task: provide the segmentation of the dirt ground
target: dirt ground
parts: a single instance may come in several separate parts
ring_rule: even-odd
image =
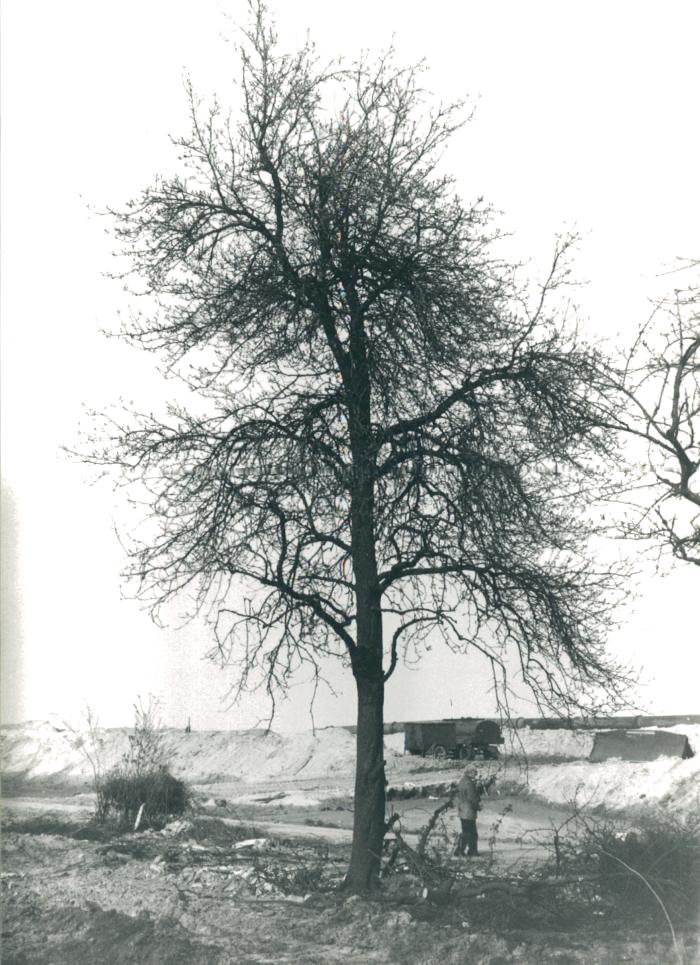
[[[490,798],[480,820],[482,857],[469,863],[446,857],[466,897],[427,894],[411,873],[387,879],[380,899],[345,898],[337,889],[347,865],[352,815],[348,798],[305,809],[264,805],[228,806],[220,789],[204,789],[197,814],[158,831],[124,834],[96,829],[90,822],[92,803],[89,795],[14,797],[5,802],[2,874],[3,926],[3,962],[8,965],[253,965],[292,963],[417,963],[421,965],[482,965],[560,963],[661,965],[679,961],[666,933],[626,928],[604,917],[582,917],[560,894],[539,893],[525,901],[488,890],[504,868],[532,869],[547,859],[547,830],[561,820],[562,810],[511,798]],[[394,801],[406,841],[412,842],[440,800]],[[695,936],[679,935],[686,964],[698,961]],[[457,820],[452,814],[436,831],[449,849]]]
[[[257,834],[305,838],[336,845],[350,844],[353,820],[352,801],[348,794],[308,807],[291,806],[273,800],[266,803],[232,803],[223,795],[232,789],[226,785],[199,787],[198,808],[200,814],[215,817],[232,827],[253,825]],[[494,796],[484,800],[479,822],[480,847],[492,861],[502,864],[542,862],[549,852],[547,844],[551,831],[569,815],[566,809],[527,798],[508,796]],[[54,792],[40,795],[8,797],[2,803],[7,816],[50,815],[73,822],[88,821],[94,809],[93,794],[58,795]],[[389,801],[388,813],[400,815],[400,828],[409,841],[421,831],[434,811],[446,801],[444,795]],[[441,819],[433,833],[445,846],[455,841],[459,831],[459,822],[455,810],[451,809]],[[271,794],[265,789],[254,793],[263,801]]]

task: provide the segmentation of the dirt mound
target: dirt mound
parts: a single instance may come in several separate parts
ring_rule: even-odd
[[[215,965],[223,959],[219,950],[212,946],[192,941],[185,930],[175,921],[166,919],[153,920],[148,916],[131,917],[114,910],[67,908],[53,909],[37,908],[35,903],[11,893],[5,909],[6,930],[3,939],[3,960],[9,965],[114,965],[131,965],[135,962],[145,965]]]
[[[277,779],[314,778],[353,775],[356,738],[343,728],[329,728],[320,731],[281,735],[270,731],[201,731],[188,733],[167,729],[162,733],[165,756],[172,773],[195,785],[229,781],[251,782]],[[0,733],[3,777],[11,784],[73,785],[89,782],[93,775],[87,754],[99,758],[103,772],[115,765],[129,748],[129,728],[100,729],[95,740],[86,733],[78,733],[48,722],[32,722],[25,724],[1,728]]]
[[[260,731],[163,732],[165,755],[172,773],[192,785],[230,785],[221,796],[242,803],[259,802],[259,790],[250,798],[254,786],[269,783],[288,806],[311,806],[331,796],[351,794],[355,755],[355,737],[343,728],[328,728],[312,733],[282,734]],[[593,732],[531,730],[526,728],[506,736],[505,756],[498,762],[489,762],[499,773],[496,788],[512,793],[531,793],[560,805],[574,801],[615,810],[653,803],[687,813],[697,806],[700,783],[700,754],[687,761],[668,758],[642,763],[611,761],[591,765],[586,759],[593,743]],[[80,735],[44,721],[1,728],[4,790],[47,787],[68,788],[90,784],[92,774],[85,750],[96,750],[88,735]],[[460,769],[454,762],[434,762],[402,753],[403,734],[393,734],[386,738],[387,775],[391,788],[455,781]],[[104,771],[118,762],[128,747],[129,728],[101,730],[97,736],[97,747]],[[700,749],[700,726],[682,725],[669,730],[687,735],[694,750]]]
[[[531,792],[548,801],[565,805],[575,801],[581,807],[601,806],[610,810],[624,810],[642,805],[658,805],[671,809],[679,815],[696,813],[700,806],[700,755],[690,759],[666,758],[644,763],[612,760],[594,764],[575,762],[530,768],[528,786]]]

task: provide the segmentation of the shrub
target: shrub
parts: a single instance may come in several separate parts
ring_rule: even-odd
[[[610,826],[589,826],[590,850],[600,872],[600,895],[628,916],[661,919],[666,917],[678,925],[694,921],[700,902],[700,816],[694,815],[682,820],[659,811],[642,822],[636,829],[623,832]]]
[[[123,825],[134,825],[140,811],[142,816],[139,826],[152,826],[165,823],[169,816],[182,814],[188,806],[188,791],[185,783],[175,778],[168,770],[165,759],[165,750],[160,725],[158,700],[150,696],[147,706],[140,699],[134,706],[135,718],[133,732],[129,736],[129,748],[118,765],[103,775],[97,789],[97,818],[103,822],[113,811]]]
[[[164,823],[169,816],[183,814],[188,805],[188,791],[184,782],[177,779],[164,767],[139,773],[122,764],[109,771],[104,777],[98,792],[98,813],[104,821],[112,812],[116,813],[121,823],[133,825],[143,805],[142,819],[144,826]]]
[[[129,738],[129,748],[123,760],[123,764],[129,772],[138,775],[149,773],[159,769],[165,764],[165,751],[161,729],[160,710],[159,700],[151,695],[146,706],[140,697],[134,707],[134,726],[133,731]]]
[[[72,750],[78,750],[92,771],[92,787],[98,794],[103,772],[104,737],[99,724],[99,718],[89,705],[84,708],[82,725],[75,726],[68,721],[62,721],[62,727],[56,729],[63,732],[64,737]]]

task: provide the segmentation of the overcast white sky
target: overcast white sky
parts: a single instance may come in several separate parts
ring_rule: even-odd
[[[152,361],[100,336],[127,304],[118,288],[100,275],[110,268],[111,243],[102,220],[87,208],[121,204],[174,162],[168,136],[186,129],[183,71],[204,95],[216,91],[225,104],[230,77],[237,73],[232,45],[220,39],[246,16],[241,0],[126,0],[114,5],[75,0],[5,0],[2,12],[2,234],[3,718],[10,721],[56,714],[73,718],[87,701],[107,724],[128,723],[136,694],[162,694],[167,723],[215,727],[250,725],[266,712],[262,700],[227,709],[224,697],[231,678],[202,659],[208,645],[202,625],[159,631],[137,605],[120,597],[122,553],[112,528],[123,516],[121,496],[104,487],[89,487],[86,470],[66,462],[58,446],[74,442],[84,403],[99,410],[119,398],[148,400],[154,384]],[[659,289],[655,274],[677,256],[699,256],[698,125],[700,5],[693,2],[476,2],[360,0],[345,4],[284,0],[277,16],[282,41],[294,47],[309,27],[324,57],[394,44],[405,61],[428,58],[431,87],[445,100],[468,94],[479,100],[475,119],[456,140],[448,159],[466,199],[483,195],[502,211],[519,254],[543,265],[558,231],[576,226],[585,236],[577,269],[590,283],[579,296],[595,333],[631,333],[647,312],[645,299]],[[679,569],[663,580],[650,573],[613,649],[647,667],[643,705],[659,712],[698,712],[697,574]],[[479,664],[433,651],[418,672],[401,669],[388,688],[387,720],[494,712]],[[352,680],[336,676],[339,697],[320,696],[316,724],[351,722],[354,717]],[[280,711],[278,727],[308,727],[309,688],[300,685]]]

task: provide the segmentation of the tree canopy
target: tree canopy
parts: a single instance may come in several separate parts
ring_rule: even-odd
[[[131,573],[155,607],[190,587],[213,612],[218,649],[238,664],[242,685],[261,670],[271,694],[304,662],[318,671],[319,655],[336,654],[350,664],[358,689],[358,754],[351,887],[364,888],[376,880],[384,825],[382,714],[384,686],[406,648],[437,632],[452,648],[481,650],[505,686],[505,652],[517,655],[522,676],[542,705],[563,712],[584,708],[591,697],[623,699],[626,679],[603,648],[618,576],[589,552],[594,522],[586,512],[603,464],[617,458],[607,433],[599,430],[602,383],[596,352],[580,340],[557,294],[567,281],[570,238],[558,242],[547,279],[532,286],[494,253],[492,217],[483,203],[464,204],[443,167],[442,150],[460,122],[460,106],[435,106],[421,85],[422,67],[398,67],[391,52],[378,60],[321,66],[310,43],[294,55],[281,53],[263,6],[257,5],[242,48],[241,113],[235,120],[217,104],[204,108],[190,91],[191,131],[177,142],[183,173],[159,180],[117,217],[117,234],[155,309],[136,316],[124,337],[160,355],[184,377],[198,404],[172,407],[167,419],[132,417],[112,426],[91,459],[118,468],[148,496],[152,529],[148,539],[133,547]]]

